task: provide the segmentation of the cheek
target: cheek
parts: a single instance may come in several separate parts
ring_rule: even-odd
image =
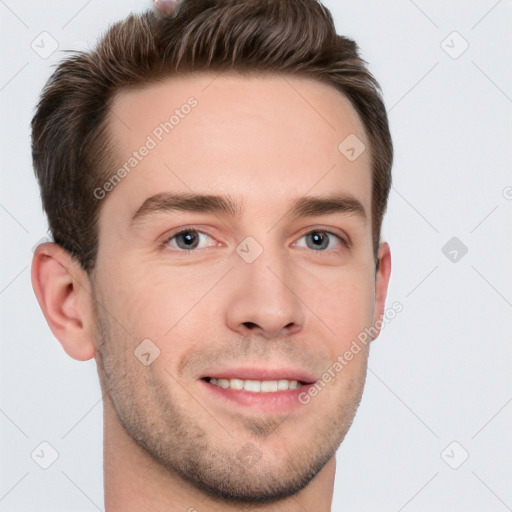
[[[142,339],[147,338],[162,342],[176,335],[192,317],[198,323],[197,313],[200,309],[197,305],[204,300],[211,299],[209,291],[219,278],[210,268],[173,267],[151,263],[139,264],[120,266],[108,276],[108,293],[112,300],[110,313],[118,319],[135,336]]]
[[[323,297],[323,305],[319,316],[330,329],[321,327],[326,337],[320,342],[325,344],[325,350],[333,364],[329,368],[335,375],[332,389],[338,398],[332,400],[337,400],[344,396],[348,403],[354,404],[362,391],[366,375],[366,371],[369,352],[370,340],[366,333],[368,328],[372,324],[374,296],[370,279],[362,279],[340,279],[331,283],[329,287],[329,292]]]
[[[365,273],[364,274],[352,272],[348,271],[341,272],[336,276],[331,275],[330,279],[317,288],[314,294],[304,289],[302,295],[308,298],[308,304],[320,321],[322,329],[329,340],[330,352],[336,356],[344,352],[353,340],[357,339],[358,335],[371,325],[373,319],[374,299],[374,291],[372,277]]]

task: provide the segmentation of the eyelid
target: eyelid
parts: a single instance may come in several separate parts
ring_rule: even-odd
[[[300,236],[299,238],[292,244],[296,246],[297,242],[306,236],[316,232],[328,234],[330,237],[334,237],[338,239],[341,245],[341,249],[351,249],[351,243],[348,239],[348,237],[345,237],[329,229],[323,228],[315,228],[307,231]],[[332,253],[333,251],[340,250],[340,247],[332,249],[326,250],[311,250],[314,252],[319,254],[326,253]]]
[[[329,226],[324,226],[321,225],[317,226],[312,227],[314,228],[309,228],[299,236],[299,239],[306,235],[310,234],[314,232],[324,232],[328,234],[336,237],[345,245],[349,248],[352,246],[352,242],[349,236],[345,232],[338,228],[334,228]]]
[[[165,235],[161,245],[167,248],[170,241],[175,237],[185,232],[195,232],[206,235],[215,241],[217,239],[211,234],[195,225],[185,225],[175,229]],[[182,253],[191,252],[197,252],[198,249],[188,251],[172,248],[175,252],[184,252]],[[221,245],[218,241],[216,245]]]
[[[294,245],[302,238],[307,235],[316,232],[323,232],[336,237],[347,248],[351,248],[352,244],[348,235],[335,232],[332,227],[322,226],[316,226],[312,228],[309,228],[301,234],[293,244]],[[162,245],[167,248],[170,241],[175,237],[184,232],[194,231],[200,234],[204,234],[213,239],[216,240],[214,236],[195,225],[185,225],[178,228],[165,235]],[[196,252],[200,249],[191,250],[189,251],[172,248],[176,252],[181,252],[185,253],[190,252]],[[326,252],[330,252],[336,249],[332,249],[328,251],[313,251],[319,253]],[[217,246],[221,245],[221,243],[217,241]]]

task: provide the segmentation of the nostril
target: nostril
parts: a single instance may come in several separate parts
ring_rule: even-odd
[[[249,329],[251,330],[255,328],[256,327],[258,326],[255,323],[251,322],[244,322],[243,324]]]

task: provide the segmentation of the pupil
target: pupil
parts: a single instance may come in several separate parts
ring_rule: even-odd
[[[317,232],[315,232],[310,235],[313,241],[315,249],[324,248],[327,246],[325,242],[327,238]]]
[[[185,247],[188,248],[195,247],[197,244],[197,237],[191,233],[194,233],[192,232],[185,232],[181,234],[182,239],[185,243]]]

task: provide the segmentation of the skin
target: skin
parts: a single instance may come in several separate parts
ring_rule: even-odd
[[[32,273],[34,291],[51,330],[71,357],[80,360],[96,359],[104,397],[104,456],[105,504],[107,512],[150,510],[226,511],[231,510],[285,511],[330,511],[335,475],[335,453],[350,427],[364,390],[369,343],[308,403],[286,414],[257,413],[213,399],[198,379],[207,369],[220,364],[238,365],[245,362],[298,366],[319,378],[365,328],[373,325],[383,316],[391,267],[390,249],[386,241],[379,244],[380,265],[376,273],[372,247],[370,151],[351,162],[337,149],[340,142],[354,133],[370,148],[362,123],[347,99],[330,86],[304,78],[218,76],[199,74],[121,92],[114,103],[110,129],[121,166],[155,128],[193,95],[199,103],[101,202],[98,262],[90,277],[62,248],[45,242],[35,251]],[[130,228],[130,218],[146,198],[160,192],[222,193],[243,202],[243,212],[235,218],[224,213],[166,212],[149,217]],[[287,214],[289,203],[300,196],[321,196],[335,191],[353,196],[363,204],[368,219],[346,212],[294,218]],[[199,247],[187,252],[172,235],[184,226],[203,232]],[[143,339],[150,339],[161,351],[159,357],[147,367],[132,354]],[[250,235],[264,250],[252,263],[245,262],[235,250]],[[316,250],[307,235],[313,231],[330,232],[328,249]],[[253,464],[243,463],[238,454],[249,444],[261,455]]]

